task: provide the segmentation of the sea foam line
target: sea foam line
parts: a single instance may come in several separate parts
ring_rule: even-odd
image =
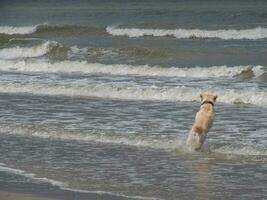
[[[8,167],[5,165],[0,165],[0,171],[8,173],[10,173],[23,176],[30,179],[40,182],[44,182],[49,183],[54,186],[63,187],[65,186],[65,184],[59,181],[57,181],[47,178],[42,178],[36,177],[36,175],[32,173],[27,173],[26,171],[18,169]]]
[[[164,37],[162,36],[172,36],[179,39],[182,38],[217,38],[227,40],[233,39],[236,40],[245,39],[249,39],[253,40],[267,38],[267,28],[259,27],[251,29],[243,29],[237,30],[233,29],[225,30],[212,30],[190,29],[153,29],[131,28],[118,28],[113,26],[109,26],[105,28],[107,32],[108,33],[115,36],[117,36],[140,37],[145,36]]]
[[[48,41],[41,44],[31,47],[24,47],[16,46],[16,47],[0,49],[0,59],[6,60],[22,58],[30,58],[43,56],[45,55],[55,47],[58,46],[62,46],[58,43],[53,41]],[[3,63],[1,60],[0,63]]]
[[[129,75],[146,76],[181,77],[232,77],[240,74],[243,72],[249,71],[252,72],[252,76],[259,76],[264,73],[263,66],[236,66],[232,67],[222,66],[200,67],[199,66],[188,68],[190,67],[185,67],[181,68],[177,67],[167,67],[155,66],[143,65],[135,66],[124,64],[111,64],[89,63],[85,61],[64,61],[52,63],[47,62],[33,61],[26,61],[24,60],[20,61],[0,60],[0,70],[7,71],[37,72],[52,73],[83,73],[87,74],[94,73],[99,73],[115,75]],[[1,50],[0,55],[1,57]]]
[[[234,104],[232,103],[245,104],[253,104],[261,106],[267,106],[267,92],[263,90],[251,89],[238,90],[234,89],[222,89],[216,88],[215,90],[211,89],[207,89],[205,90],[200,88],[186,87],[158,87],[154,86],[146,87],[127,87],[123,86],[119,87],[106,84],[94,85],[79,86],[75,85],[56,85],[52,84],[30,83],[23,83],[23,84],[4,81],[0,83],[0,92],[5,93],[25,93],[37,95],[66,96],[94,97],[101,98],[117,99],[126,100],[137,100],[160,101],[199,101],[199,94],[205,92],[216,94],[219,96],[218,101],[220,102]]]
[[[29,173],[23,170],[7,167],[5,164],[1,163],[0,167],[0,171],[17,175],[25,177],[34,181],[40,182],[43,183],[43,182],[51,184],[52,186],[56,186],[63,190],[81,193],[87,193],[105,195],[109,195],[113,196],[129,198],[133,199],[146,200],[164,200],[159,198],[154,197],[150,197],[134,196],[130,196],[121,194],[113,193],[115,192],[101,191],[94,191],[86,190],[74,189],[70,188],[67,186],[68,184],[58,181],[48,178],[45,177],[41,178],[36,176],[38,175],[31,173]]]

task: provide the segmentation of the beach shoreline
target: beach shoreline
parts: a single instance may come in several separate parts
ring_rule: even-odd
[[[16,173],[1,171],[0,169],[0,200],[94,200],[98,199],[105,200],[122,200],[135,199],[135,198],[123,196],[116,194],[114,194],[96,191],[97,192],[91,191],[83,191],[67,189],[64,189],[58,186],[56,186],[48,182],[35,182],[21,174],[16,174]],[[21,180],[29,179],[28,180],[26,184],[22,184]],[[11,181],[6,182],[7,178]]]
[[[45,190],[47,191],[36,190],[32,191],[34,190],[28,191],[29,190],[21,191],[22,190],[17,191],[13,188],[10,189],[0,190],[0,200],[94,200],[98,199],[105,200],[121,200],[136,199],[134,198],[128,198],[115,195],[106,194],[88,193],[69,191],[65,191],[61,190],[53,191]]]
[[[58,198],[46,197],[34,194],[27,194],[14,192],[6,191],[0,191],[0,199],[3,200],[60,200],[61,198],[60,199]]]

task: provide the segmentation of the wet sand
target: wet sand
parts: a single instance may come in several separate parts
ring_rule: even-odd
[[[60,200],[58,199],[46,197],[43,197],[35,195],[29,194],[16,193],[10,192],[6,192],[0,191],[0,200]]]

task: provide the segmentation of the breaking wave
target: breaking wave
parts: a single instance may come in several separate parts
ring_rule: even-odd
[[[46,33],[59,34],[57,33],[66,34],[98,34],[104,35],[108,33],[114,36],[142,37],[143,36],[153,36],[158,37],[171,36],[179,39],[180,38],[218,38],[226,40],[235,39],[235,40],[244,39],[249,39],[253,40],[267,38],[267,28],[262,27],[258,27],[250,29],[243,29],[213,30],[189,29],[154,29],[132,28],[118,28],[114,26],[107,26],[106,28],[98,27],[94,27],[75,25],[62,25],[40,24],[29,26],[0,26],[0,34],[11,35],[21,35],[39,33],[37,34]]]
[[[250,89],[239,90],[233,89],[215,89],[217,90],[210,89],[204,90],[199,88],[187,87],[158,87],[154,86],[148,87],[117,87],[115,86],[102,84],[98,85],[88,85],[84,86],[64,85],[47,84],[33,83],[25,83],[21,84],[17,83],[6,82],[2,81],[0,85],[0,92],[5,93],[27,93],[37,95],[66,96],[94,97],[99,98],[119,99],[124,100],[137,100],[160,101],[198,101],[200,93],[205,92],[217,94],[219,96],[218,101],[223,103],[236,104],[252,104],[260,106],[267,106],[267,91],[262,91]]]
[[[0,59],[8,60],[22,58],[29,58],[40,57],[45,55],[59,47],[63,47],[61,44],[53,41],[49,41],[42,43],[42,44],[31,47],[24,47],[16,46],[16,47],[0,49]]]
[[[16,26],[18,27],[14,26],[0,26],[0,34],[5,34],[9,35],[18,34],[29,34],[34,33],[37,29],[39,25],[34,25],[36,26]]]
[[[255,40],[258,39],[267,38],[267,28],[259,27],[251,29],[246,29],[234,30],[236,29],[230,30],[232,29],[226,30],[212,30],[190,29],[152,29],[130,28],[119,28],[111,26],[106,27],[107,34],[108,33],[115,36],[142,37],[143,36],[152,36],[156,37],[171,36],[179,39],[182,38],[217,38],[225,40],[229,40],[234,39],[234,40],[247,39]]]
[[[115,75],[130,75],[145,76],[180,77],[231,77],[244,74],[246,72],[251,74],[251,77],[255,76],[257,77],[264,73],[263,66],[239,66],[231,67],[223,66],[201,67],[195,67],[187,68],[151,66],[145,65],[136,66],[124,64],[111,64],[109,65],[97,63],[89,63],[85,61],[64,61],[52,63],[36,61],[16,61],[0,60],[0,70],[7,71],[37,72],[54,73],[83,73],[87,74],[92,73],[99,73]],[[36,53],[36,55],[42,55],[46,53],[52,45],[49,43],[45,43],[47,44],[41,46],[41,51]],[[22,55],[18,55],[14,54],[8,55],[2,54],[7,58],[14,58]],[[26,54],[27,51],[24,52],[20,50],[21,54]],[[37,51],[37,49],[31,49],[28,51]],[[1,50],[0,52],[0,56],[1,58]]]
[[[49,33],[58,34],[58,33],[65,34],[75,34],[73,33],[82,34],[82,33],[89,34],[87,33],[94,34],[106,34],[106,32],[104,28],[98,27],[93,27],[74,25],[58,25],[40,24],[36,24],[38,25],[28,26],[0,26],[0,34],[13,35],[20,35],[38,33]]]

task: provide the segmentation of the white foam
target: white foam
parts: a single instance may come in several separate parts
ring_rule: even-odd
[[[171,67],[151,66],[145,65],[135,66],[124,64],[111,64],[109,65],[97,63],[88,63],[85,61],[65,61],[52,63],[37,61],[14,61],[0,60],[0,70],[7,71],[11,71],[36,72],[59,73],[99,73],[117,75],[129,75],[146,76],[181,77],[232,77],[241,73],[248,70],[256,71],[258,76],[264,73],[263,66],[236,66],[232,67],[222,66],[200,67],[199,66],[188,68]],[[48,51],[48,49],[51,44],[50,43],[41,46],[42,51],[35,55],[41,55]],[[20,55],[13,55],[11,54],[9,58],[16,57]],[[30,51],[34,51],[34,49],[30,49]]]
[[[54,46],[59,45],[59,43],[52,41],[47,41],[45,43],[31,47],[22,47],[16,46],[18,47],[0,49],[0,59],[8,60],[11,59],[26,58],[30,58],[43,56],[49,52]]]
[[[68,54],[68,58],[70,58],[70,59],[78,56],[79,59],[85,59],[85,57],[88,53],[88,48],[84,47],[85,48],[78,48],[76,45],[69,48],[71,49],[69,50],[67,56]]]
[[[46,182],[51,184],[51,185],[60,187],[60,188],[65,186],[65,184],[59,181],[56,181],[48,178],[44,178],[36,177],[36,175],[32,173],[27,173],[26,171],[18,169],[7,167],[5,164],[4,166],[0,166],[0,171],[8,173],[10,173],[23,176],[36,181],[41,182]]]
[[[263,66],[256,66],[252,68],[253,73],[255,77],[259,77],[265,73],[267,71],[265,71]]]
[[[148,136],[144,134],[140,135],[130,136],[126,134],[97,132],[92,131],[92,132],[83,133],[57,128],[58,129],[53,129],[38,127],[31,125],[7,124],[1,124],[1,134],[7,134],[18,135],[26,137],[36,137],[55,140],[64,140],[90,142],[98,143],[111,144],[115,144],[131,146],[138,147],[145,147],[170,151],[174,150],[185,153],[192,153],[192,151],[185,145],[186,135],[185,133],[181,133],[177,138],[172,137],[168,138],[160,137],[154,137]],[[244,145],[233,144],[225,145],[217,148],[215,144],[208,148],[207,141],[205,147],[205,151],[209,152],[213,152],[219,154],[234,156],[267,156],[267,150],[265,146],[242,144]],[[1,166],[5,169],[5,165],[1,165],[0,166],[0,170],[2,169]],[[20,174],[21,170],[16,173]],[[30,174],[26,176],[33,176]],[[41,180],[43,179],[37,178]]]
[[[36,26],[0,26],[0,34],[6,34],[10,35],[17,34],[29,34],[34,33],[37,29],[39,25],[34,25]]]
[[[115,86],[102,84],[98,85],[86,85],[86,86],[43,84],[37,83],[27,83],[23,84],[8,82],[0,82],[0,92],[7,93],[25,93],[41,95],[64,96],[72,96],[91,97],[106,98],[128,100],[172,101],[199,101],[199,94],[203,92],[213,93],[219,95],[218,101],[225,103],[234,103],[253,104],[261,106],[267,106],[267,92],[263,90],[251,89],[238,90],[232,89],[222,89],[216,88],[215,90],[211,89],[204,90],[199,88],[187,87],[163,87],[159,88],[154,86],[146,87],[117,87]]]
[[[61,188],[65,190],[72,191],[82,193],[88,193],[101,194],[101,195],[105,194],[119,197],[123,197],[132,199],[147,200],[162,200],[164,199],[154,197],[150,197],[138,196],[130,196],[121,194],[113,193],[115,192],[99,191],[93,191],[87,190],[73,189],[65,187],[63,188]]]
[[[74,140],[79,141],[100,143],[113,144],[132,146],[139,147],[148,147],[158,149],[166,149],[183,148],[184,140],[173,139],[145,137],[141,135],[127,137],[127,135],[123,134],[115,133],[111,134],[102,132],[94,132],[94,131],[86,133],[81,133],[58,128],[56,129],[51,129],[39,127],[36,127],[32,125],[23,125],[23,126],[16,124],[0,124],[1,130],[0,129],[1,134],[8,134],[25,136],[30,137],[35,137],[47,139],[60,140]]]
[[[232,155],[249,156],[267,156],[267,149],[263,147],[260,147],[248,145],[243,146],[237,145],[236,146],[232,145],[226,145],[219,148],[215,148],[213,151],[216,153]]]
[[[86,47],[82,48],[78,48],[77,46],[72,46],[70,49],[73,54],[86,54],[88,50]]]
[[[256,28],[250,29],[230,30],[232,29],[226,30],[212,30],[190,29],[152,29],[130,28],[119,28],[112,26],[107,26],[106,31],[110,34],[116,36],[124,36],[133,37],[152,36],[158,37],[167,36],[172,36],[178,38],[218,38],[226,40],[235,39],[235,40],[242,39],[258,39],[267,38],[267,28],[258,27]]]

